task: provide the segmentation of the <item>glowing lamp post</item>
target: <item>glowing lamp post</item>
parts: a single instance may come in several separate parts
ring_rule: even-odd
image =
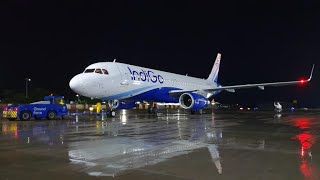
[[[79,103],[80,99],[80,98],[79,94],[76,95],[77,99],[77,103]]]
[[[26,83],[26,98],[28,98],[28,82],[31,82],[31,79],[29,78],[25,78],[25,83],[26,81],[25,85]]]

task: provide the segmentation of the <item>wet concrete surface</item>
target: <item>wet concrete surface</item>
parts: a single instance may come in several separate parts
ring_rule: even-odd
[[[158,115],[150,115],[141,111],[126,111],[120,110],[115,118],[109,118],[103,121],[90,117],[81,117],[77,123],[74,116],[67,120],[13,121],[1,120],[0,151],[0,179],[121,179],[252,179],[320,179],[320,148],[319,144],[320,112],[314,111],[277,113],[273,112],[245,111],[209,111],[202,115],[190,115],[184,111],[173,110],[169,112],[163,109]]]

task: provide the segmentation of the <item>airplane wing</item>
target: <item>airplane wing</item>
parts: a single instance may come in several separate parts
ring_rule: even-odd
[[[174,95],[181,94],[187,92],[193,92],[200,91],[211,92],[225,90],[231,92],[235,92],[235,89],[240,89],[257,87],[262,90],[264,90],[264,87],[269,86],[283,86],[299,84],[303,84],[308,82],[311,81],[314,68],[314,65],[313,65],[309,79],[305,80],[292,81],[278,82],[267,83],[251,84],[238,85],[226,86],[222,86],[214,88],[208,89],[190,90],[173,90],[169,92],[170,94]]]

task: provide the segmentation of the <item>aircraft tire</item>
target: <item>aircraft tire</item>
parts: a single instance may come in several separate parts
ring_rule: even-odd
[[[116,113],[114,110],[111,110],[108,114],[107,116],[110,117],[115,117]]]
[[[158,108],[153,108],[152,111],[153,114],[157,114],[158,110]]]

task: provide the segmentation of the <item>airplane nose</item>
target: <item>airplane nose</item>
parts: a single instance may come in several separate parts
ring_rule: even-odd
[[[78,75],[74,77],[70,80],[69,85],[69,86],[74,92],[78,93],[81,87],[81,82],[78,76]]]
[[[98,85],[102,84],[94,78],[96,78],[95,74],[86,74],[82,73],[75,76],[71,79],[69,83],[69,87],[76,93],[83,96],[90,97],[96,97],[100,96],[101,92],[103,89]]]

